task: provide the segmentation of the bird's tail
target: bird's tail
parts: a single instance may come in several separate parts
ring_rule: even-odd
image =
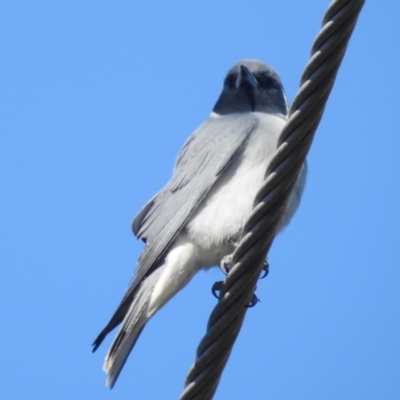
[[[147,311],[149,301],[154,288],[154,284],[158,274],[158,270],[143,281],[135,294],[135,298],[130,306],[114,339],[107,354],[103,365],[103,369],[107,374],[106,385],[112,388],[117,380],[118,376],[139,336],[150,317]]]
[[[130,353],[145,325],[145,323],[137,323],[129,333],[126,329],[123,330],[124,326],[123,324],[114,340],[107,354],[103,365],[103,369],[107,375],[106,386],[112,388],[114,385]]]

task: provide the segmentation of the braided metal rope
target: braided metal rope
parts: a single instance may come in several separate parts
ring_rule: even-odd
[[[233,254],[232,267],[222,286],[219,302],[210,316],[206,334],[199,345],[195,363],[191,368],[187,376],[184,390],[178,400],[203,400],[212,399],[224,368],[242,324],[247,310],[246,306],[249,302],[262,269],[266,255],[273,241],[278,222],[289,195],[310,147],[349,40],[365,0],[332,0],[323,18],[322,27],[313,44],[310,59],[304,70],[300,84],[300,88],[294,100],[289,113],[289,118],[281,134],[277,151],[266,173],[266,180],[255,201],[255,208],[244,229],[245,235]]]

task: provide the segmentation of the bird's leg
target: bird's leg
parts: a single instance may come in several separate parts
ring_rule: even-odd
[[[221,260],[220,264],[220,268],[222,272],[226,275],[228,275],[229,271],[230,271],[232,258],[232,254],[225,256]],[[259,279],[264,279],[269,273],[269,265],[268,261],[265,261],[262,271],[263,272]]]
[[[232,254],[224,256],[221,260],[220,265],[220,267],[221,271],[226,275],[228,275],[229,271],[230,271],[232,258]]]
[[[233,253],[228,255],[227,255],[222,258],[220,264],[220,268],[222,272],[226,275],[230,272]],[[221,281],[216,281],[212,287],[212,292],[214,296],[218,299],[220,299],[219,293],[216,293],[221,290],[223,282]],[[266,260],[262,269],[262,274],[259,279],[263,279],[268,275],[269,271],[269,264],[267,260]],[[245,306],[248,308],[254,307],[260,300],[254,292],[251,301]],[[228,238],[228,243],[236,247],[237,243],[232,238]]]
[[[227,276],[231,268],[232,257],[233,255],[233,250],[232,253],[225,256],[221,259],[220,266],[221,271]],[[231,246],[235,249],[237,247],[238,243],[233,237],[229,237],[226,239],[226,243],[230,246]]]

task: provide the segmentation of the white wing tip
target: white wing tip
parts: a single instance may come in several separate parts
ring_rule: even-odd
[[[114,373],[116,372],[115,359],[107,355],[104,361],[103,367],[103,371],[107,374],[106,383],[106,387],[108,387],[112,389],[116,381],[118,374]]]

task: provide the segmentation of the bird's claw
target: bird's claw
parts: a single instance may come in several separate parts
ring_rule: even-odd
[[[220,268],[225,275],[228,275],[231,267],[232,255],[228,255],[223,257],[220,263]],[[220,295],[216,293],[221,290],[223,282],[219,281],[214,283],[212,287],[212,294],[218,299],[220,299]],[[254,292],[251,301],[244,307],[249,308],[254,307],[260,300]],[[265,261],[262,271],[263,272],[259,279],[265,278],[269,273],[269,262]]]
[[[214,283],[212,287],[212,294],[218,299],[220,299],[220,295],[216,293],[219,292],[221,290],[223,282],[222,281],[218,281]]]
[[[260,303],[260,300],[256,295],[254,292],[252,298],[250,301],[245,307],[247,308],[251,308],[255,306],[259,301]]]
[[[218,281],[214,283],[212,287],[212,294],[218,299],[220,299],[220,297],[219,293],[222,287],[223,282],[222,281]],[[260,300],[256,295],[254,292],[251,301],[244,307],[249,308],[251,308],[255,306]]]
[[[265,261],[262,271],[263,271],[262,277],[261,275],[259,279],[264,279],[269,273],[269,265],[268,261]]]

